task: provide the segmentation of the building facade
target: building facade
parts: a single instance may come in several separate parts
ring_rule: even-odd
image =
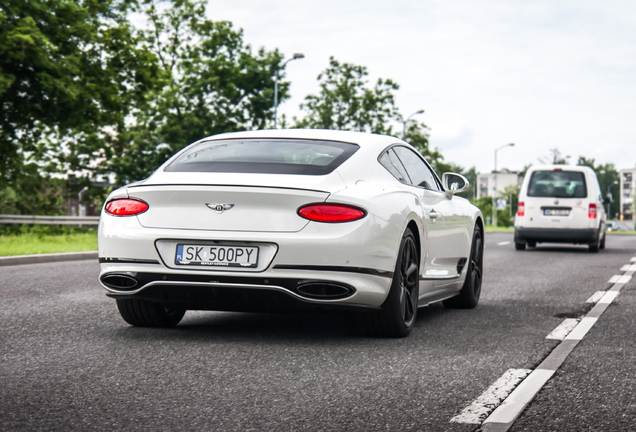
[[[506,188],[512,185],[520,187],[523,180],[523,174],[516,172],[511,172],[507,170],[502,170],[502,171],[480,174],[477,177],[476,198],[491,197],[495,194],[495,188],[497,192],[497,196],[501,195]]]
[[[621,220],[634,220],[634,199],[636,192],[636,168],[631,168],[629,169],[624,169],[620,171],[620,204]]]

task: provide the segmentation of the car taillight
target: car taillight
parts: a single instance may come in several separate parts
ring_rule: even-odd
[[[518,202],[518,207],[517,216],[523,217],[525,214],[525,203],[523,202]]]
[[[116,199],[111,201],[106,204],[105,209],[108,213],[117,216],[131,216],[139,214],[147,211],[149,207],[148,204],[142,201],[134,199]]]
[[[356,221],[366,216],[366,211],[354,206],[339,204],[333,204],[321,203],[319,204],[312,204],[304,206],[298,209],[298,214],[302,217],[312,221],[334,223]]]
[[[597,209],[596,204],[592,203],[590,203],[589,206],[588,217],[591,219],[596,219],[597,217]]]

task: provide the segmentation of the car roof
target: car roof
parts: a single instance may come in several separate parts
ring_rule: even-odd
[[[356,144],[365,149],[378,152],[390,145],[399,143],[406,144],[405,142],[392,136],[360,132],[336,130],[314,129],[273,129],[269,130],[248,131],[224,133],[207,137],[197,141],[200,142],[213,140],[234,139],[274,139],[278,138],[287,139],[307,139],[346,142]]]

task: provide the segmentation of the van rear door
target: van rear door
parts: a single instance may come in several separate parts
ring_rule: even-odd
[[[568,170],[560,168],[549,170],[539,170],[532,172],[526,191],[525,212],[523,226],[527,228],[549,228],[582,229],[591,228],[590,208],[589,191],[590,187],[587,183],[585,173],[578,170]]]

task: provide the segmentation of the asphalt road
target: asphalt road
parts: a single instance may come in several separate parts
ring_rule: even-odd
[[[593,255],[584,247],[556,246],[516,252],[509,233],[487,233],[485,278],[481,303],[475,310],[448,310],[438,304],[422,309],[411,337],[403,339],[377,339],[350,336],[340,315],[290,315],[189,312],[175,329],[139,329],[126,325],[98,283],[98,263],[85,261],[0,267],[0,431],[112,430],[133,431],[275,431],[283,430],[322,431],[408,431],[476,431],[495,405],[475,423],[451,422],[509,370],[534,371],[563,341],[545,338],[566,319],[583,319],[595,304],[586,302],[593,294],[616,286],[608,281],[636,256],[636,236],[608,236],[607,249]],[[512,431],[608,431],[633,429],[636,413],[636,344],[634,340],[636,291],[636,277],[623,285],[620,293],[515,422]]]

